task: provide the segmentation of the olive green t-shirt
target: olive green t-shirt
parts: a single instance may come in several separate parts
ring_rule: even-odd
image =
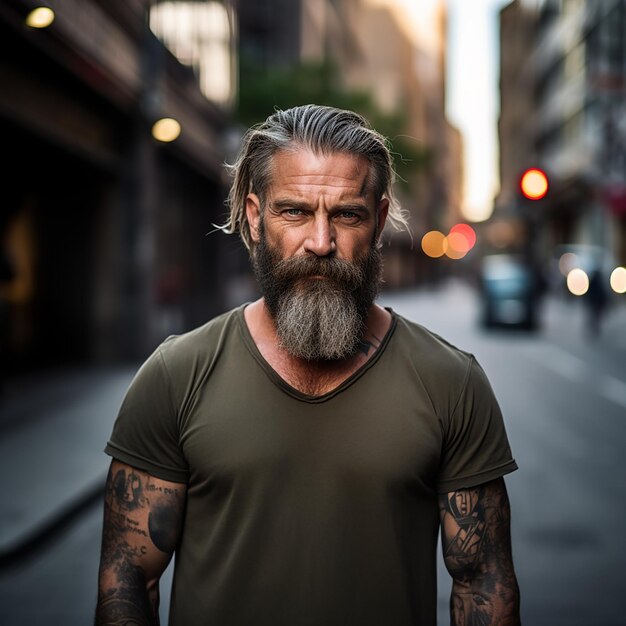
[[[393,313],[392,326],[372,358],[332,392],[316,397],[307,396],[287,384],[261,356],[248,330],[241,306],[186,334],[168,338],[141,367],[127,393],[105,452],[159,478],[188,484],[188,495],[182,540],[176,554],[170,622],[174,626],[382,626],[431,626],[436,624],[436,549],[439,523],[437,493],[477,485],[515,470],[500,410],[486,376],[474,358],[421,327]]]

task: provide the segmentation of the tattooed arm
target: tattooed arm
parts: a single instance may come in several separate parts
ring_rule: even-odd
[[[96,613],[96,626],[159,625],[158,609],[159,601],[158,589],[159,578],[167,566],[177,544],[182,526],[186,489],[185,485],[161,480],[115,460],[111,464],[106,485],[103,535],[99,576],[98,603]]]
[[[453,579],[452,593],[450,602],[452,626],[519,626],[519,591],[512,561],[510,535],[510,508],[504,480],[500,478],[474,488],[464,489],[440,495],[439,503],[442,531],[442,542],[446,566]]]

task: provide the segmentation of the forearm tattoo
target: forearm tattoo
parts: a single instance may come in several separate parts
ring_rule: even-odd
[[[129,468],[113,470],[112,466],[106,486],[104,523],[100,569],[99,595],[96,616],[96,626],[115,625],[158,625],[158,582],[149,587],[146,572],[150,559],[156,559],[166,564],[175,548],[182,515],[182,490],[166,488],[152,481],[150,476],[136,472]],[[159,558],[157,550],[163,553]]]
[[[503,481],[498,480],[476,488],[459,490],[440,496],[440,503],[444,557],[447,567],[454,579],[451,600],[452,626],[517,626],[519,622],[519,592],[512,562],[510,539],[510,508]]]

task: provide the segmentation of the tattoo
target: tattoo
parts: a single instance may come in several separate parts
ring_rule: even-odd
[[[177,489],[165,487],[152,482],[150,476],[125,468],[113,472],[113,464],[106,483],[104,525],[101,556],[99,594],[96,621],[97,626],[114,625],[158,625],[158,584],[148,584],[145,567],[149,557],[151,564],[158,557],[165,564],[175,548],[182,518],[182,505],[184,494]],[[162,558],[157,556],[155,548],[164,553]]]
[[[163,552],[169,553],[175,550],[177,542],[177,523],[180,516],[173,506],[157,506],[150,512],[148,521],[150,537],[156,547]]]
[[[146,589],[146,581],[144,571],[134,563],[149,551],[146,543],[131,544],[125,539],[126,533],[147,539],[146,533],[138,527],[140,523],[128,514],[138,510],[145,502],[142,492],[142,481],[136,473],[119,470],[113,477],[110,471],[106,489],[104,526],[100,568],[101,572],[110,572],[114,583],[106,588],[101,584],[96,615],[96,626],[133,626],[158,624],[155,618]]]
[[[142,495],[142,482],[139,476],[132,471],[127,474],[125,470],[119,470],[113,478],[110,473],[107,483],[105,498],[105,514],[102,553],[102,565],[107,568],[120,563],[126,563],[134,557],[147,553],[147,545],[133,546],[122,539],[127,532],[148,538],[145,532],[139,528],[139,522],[129,515],[145,504],[145,499]]]
[[[113,488],[116,500],[118,505],[129,510],[134,510],[145,504],[141,480],[139,476],[132,471],[127,474],[125,470],[119,470],[114,479]]]
[[[180,507],[178,507],[170,497],[154,503],[148,516],[148,526],[151,540],[158,549],[166,553],[170,553],[174,551],[176,547],[178,539],[178,530],[180,526],[182,513]],[[177,496],[179,490],[165,487],[159,486],[149,482],[146,488],[146,492],[156,501],[155,494],[170,496]]]
[[[144,575],[140,568],[123,562],[117,570],[118,586],[108,589],[105,593],[100,595],[96,616],[96,626],[153,626],[158,623],[158,613],[154,612],[152,604],[146,591]]]
[[[446,564],[454,580],[451,602],[452,625],[459,626],[512,626],[519,624],[519,593],[512,563],[509,528],[510,524],[510,508],[503,481],[500,479],[479,487],[455,491],[440,497],[443,548]]]
[[[480,554],[480,550],[484,537],[485,531],[484,510],[480,502],[480,494],[479,489],[469,489],[465,490],[452,492],[447,495],[445,520],[448,539],[448,543],[443,556],[450,561],[454,561],[457,568],[475,565]]]
[[[359,347],[359,351],[367,356],[372,348],[375,350],[380,346],[381,340],[376,336],[372,334],[372,341],[367,339],[363,339]]]

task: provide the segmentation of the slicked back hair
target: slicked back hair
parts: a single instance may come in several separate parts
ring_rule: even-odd
[[[407,220],[393,189],[396,176],[387,140],[370,126],[366,119],[354,112],[325,106],[309,104],[275,112],[263,122],[249,129],[245,135],[239,155],[233,164],[227,166],[233,176],[233,182],[228,196],[229,218],[221,228],[226,233],[238,233],[249,252],[253,247],[246,212],[246,199],[249,193],[255,193],[264,205],[271,180],[274,157],[278,151],[307,149],[316,154],[327,155],[335,152],[364,156],[371,165],[367,181],[374,193],[377,202],[384,198],[389,200],[388,219],[396,229],[408,228]]]

